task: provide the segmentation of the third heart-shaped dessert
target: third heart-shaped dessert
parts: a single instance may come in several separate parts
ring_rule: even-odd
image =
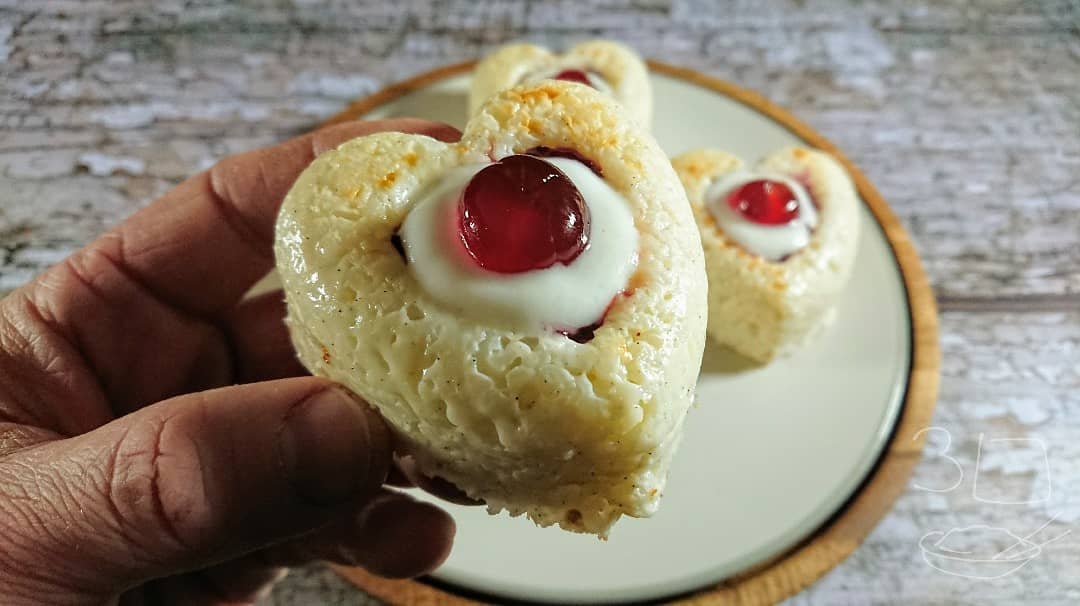
[[[846,284],[853,265],[859,230],[857,193],[845,171],[831,156],[816,150],[794,147],[772,153],[755,167],[747,170],[736,156],[717,150],[693,150],[673,159],[673,164],[685,187],[700,229],[709,281],[709,334],[718,342],[761,362],[790,352],[826,327],[833,317],[835,301]]]
[[[620,515],[647,516],[656,510],[694,388],[704,343],[706,278],[700,241],[684,191],[664,154],[642,127],[624,117],[611,98],[579,84],[550,80],[498,93],[474,114],[459,143],[446,144],[424,136],[386,133],[355,139],[317,158],[296,182],[281,208],[276,235],[276,256],[288,305],[288,324],[300,359],[311,372],[340,382],[379,408],[423,473],[447,479],[494,510],[527,515],[539,524],[604,535]]]

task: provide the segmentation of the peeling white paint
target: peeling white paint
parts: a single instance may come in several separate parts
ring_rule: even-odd
[[[72,247],[61,246],[57,247],[31,246],[19,250],[15,255],[15,262],[21,264],[26,264],[39,267],[47,267],[55,264],[61,261],[76,250]]]
[[[109,53],[104,59],[104,63],[114,66],[120,66],[131,65],[135,63],[134,55],[130,52],[126,51],[115,51]]]
[[[928,49],[913,49],[910,53],[910,58],[913,64],[921,67],[925,67],[937,60],[937,53]]]
[[[948,511],[953,508],[949,500],[945,495],[941,494],[928,493],[924,498],[923,507],[929,511]]]
[[[35,276],[36,270],[8,266],[4,268],[4,272],[0,272],[0,293],[6,293],[19,287],[30,281]]]
[[[982,420],[995,418],[1004,417],[1008,412],[1005,406],[999,403],[976,403],[964,406],[964,411],[973,418]]]
[[[76,153],[72,150],[48,150],[10,155],[1,160],[4,173],[7,177],[29,179],[44,179],[70,175],[74,173]]]
[[[875,74],[895,64],[894,55],[890,47],[877,31],[869,27],[862,27],[827,33],[823,36],[826,54],[830,61],[835,65],[843,65],[845,72]]]
[[[8,79],[5,83],[10,89],[14,93],[21,97],[31,99],[38,97],[50,89],[52,83],[47,79],[28,79],[21,78],[17,79]]]
[[[836,80],[837,84],[848,88],[857,93],[863,94],[877,101],[884,99],[887,93],[884,81],[876,75],[866,75],[854,73],[850,75],[838,76]]]
[[[311,99],[300,101],[296,109],[303,115],[319,118],[327,117],[341,109],[341,104],[327,100]]]
[[[79,165],[87,168],[92,175],[99,176],[107,176],[119,173],[125,173],[131,175],[142,175],[145,170],[145,163],[142,159],[128,156],[117,156],[96,152],[88,152],[80,155],[78,159]]]
[[[106,127],[114,129],[131,129],[149,125],[158,120],[218,120],[234,118],[244,122],[256,122],[270,118],[270,110],[261,103],[244,102],[236,99],[204,101],[194,99],[187,102],[182,106],[172,102],[156,101],[146,103],[107,107],[91,113],[92,120]]]
[[[1036,475],[1045,470],[1045,465],[1048,458],[1047,452],[1042,449],[1041,445],[1046,443],[1035,437],[1030,437],[1031,441],[1022,440],[1018,437],[1006,438],[995,436],[988,436],[979,459],[979,473],[997,471],[1007,475],[1016,474],[1029,474]],[[994,483],[991,478],[984,483]],[[992,438],[1000,441],[991,443]],[[999,440],[1009,440],[1003,443]]]
[[[155,116],[155,110],[149,105],[133,105],[126,105],[110,106],[94,112],[90,116],[92,120],[108,128],[115,129],[132,129],[148,125],[154,122]]]
[[[288,92],[296,94],[318,95],[340,99],[351,100],[357,97],[375,92],[379,86],[379,81],[369,76],[361,75],[345,75],[308,71],[304,71],[294,77],[288,85]]]
[[[0,24],[0,62],[6,62],[10,56],[11,50],[9,43],[14,31],[13,25],[9,23]]]
[[[1046,421],[1050,418],[1050,413],[1046,408],[1038,399],[1032,398],[1011,398],[1007,400],[1007,408],[1014,418],[1022,424],[1031,426],[1040,424]]]
[[[54,96],[59,99],[77,99],[82,91],[82,87],[77,79],[72,78],[58,82],[54,90]]]

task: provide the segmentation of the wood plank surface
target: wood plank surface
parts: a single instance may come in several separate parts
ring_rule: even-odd
[[[941,494],[918,489],[944,485],[954,469],[943,457],[926,456],[894,509],[847,560],[789,604],[1070,604],[1080,602],[1080,531],[1047,545],[1038,559],[1003,579],[980,581],[951,576],[926,565],[917,544],[924,533],[985,522],[1024,535],[1054,518],[1042,533],[1063,532],[1080,526],[1080,254],[1080,1],[962,0],[929,3],[840,0],[741,1],[682,0],[353,2],[310,0],[220,3],[196,1],[0,0],[0,293],[15,288],[180,180],[229,153],[279,140],[310,128],[353,100],[427,69],[476,57],[506,41],[526,39],[558,46],[593,37],[615,37],[658,60],[699,70],[760,92],[838,144],[875,184],[915,240],[941,309],[942,392],[933,425],[951,432],[953,456],[969,470],[975,465],[979,436],[1040,439],[1046,446],[1052,496],[1025,506],[992,505],[974,498],[971,473],[956,490]],[[375,604],[321,567],[298,570],[267,602],[273,604]],[[1047,483],[1041,460],[1027,452],[979,459],[985,477],[1033,501]],[[941,447],[945,433],[934,429],[924,437]]]

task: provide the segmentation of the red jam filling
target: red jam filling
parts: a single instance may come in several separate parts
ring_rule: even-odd
[[[769,180],[757,180],[745,184],[730,193],[727,200],[730,207],[747,219],[756,223],[768,225],[776,225],[788,223],[799,216],[799,202],[789,187],[781,182]]]
[[[583,344],[592,340],[595,336],[595,331],[602,326],[606,318],[619,296],[629,296],[630,291],[623,291],[610,301],[599,319],[589,325],[573,329],[568,329],[555,331],[578,343]]]
[[[391,239],[391,243],[402,259],[406,264],[408,263],[407,256],[405,252],[403,243],[399,234],[396,230]]]
[[[581,344],[591,341],[595,336],[595,331],[604,323],[602,319],[587,326],[572,330],[561,330],[557,331],[571,340]]]
[[[560,72],[553,77],[553,79],[558,80],[577,82],[591,87],[592,85],[585,71],[576,69],[567,69]]]
[[[478,171],[466,187],[459,203],[460,237],[466,251],[481,268],[492,272],[511,274],[546,268],[558,263],[569,264],[587,248],[590,232],[590,214],[581,193],[566,174],[550,163],[529,155],[511,155]]]
[[[557,147],[537,146],[523,153],[527,155],[539,157],[560,157],[574,160],[583,164],[599,177],[602,177],[602,170],[598,164],[582,155],[572,148],[562,147]]]

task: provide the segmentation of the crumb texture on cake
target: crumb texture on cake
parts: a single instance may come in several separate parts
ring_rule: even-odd
[[[706,314],[704,261],[696,227],[682,188],[669,162],[651,137],[622,116],[608,97],[577,83],[546,81],[537,86],[513,88],[493,97],[470,121],[459,144],[446,144],[423,136],[383,133],[356,139],[318,157],[300,177],[285,200],[277,222],[275,251],[288,306],[287,323],[301,361],[312,373],[339,381],[379,408],[426,473],[446,478],[495,511],[526,515],[537,523],[604,536],[619,516],[648,516],[656,510],[686,411],[693,398],[705,335]],[[640,236],[638,268],[591,341],[581,344],[543,328],[525,330],[453,314],[425,294],[390,240],[419,195],[447,169],[469,162],[488,161],[539,146],[572,148],[601,166],[604,178],[629,204]]]
[[[526,43],[509,44],[499,48],[479,62],[473,73],[469,96],[469,115],[476,115],[485,101],[497,93],[519,84],[529,75],[549,70],[586,67],[600,76],[612,89],[612,94],[631,118],[647,128],[650,123],[653,109],[652,92],[647,67],[634,50],[620,43],[607,40],[594,40],[577,44],[561,54],[556,54],[543,47]]]
[[[800,147],[788,147],[768,155],[754,169],[790,176],[806,184],[819,209],[819,222],[807,246],[781,262],[771,262],[747,251],[726,235],[711,216],[704,198],[708,187],[718,177],[745,168],[742,160],[726,152],[710,149],[695,150],[676,157],[672,162],[685,188],[697,222],[704,251],[709,284],[709,312],[708,335],[715,340],[761,363],[792,352],[826,328],[835,316],[834,303],[847,282],[853,267],[859,233],[858,198],[852,182],[840,164],[826,152]]]

